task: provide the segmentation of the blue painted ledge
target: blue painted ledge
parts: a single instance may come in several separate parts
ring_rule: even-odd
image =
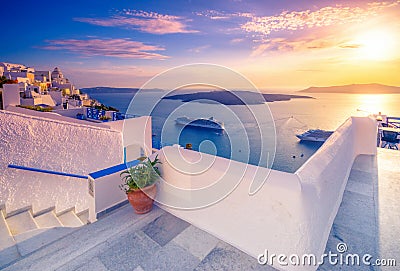
[[[67,173],[54,171],[42,169],[27,167],[16,165],[10,164],[9,163],[8,168],[12,168],[17,169],[29,171],[42,173],[55,175],[71,177],[83,179],[87,179],[87,176],[80,175]]]
[[[134,160],[132,161],[114,166],[113,166],[109,168],[103,169],[99,171],[91,173],[88,175],[94,179],[96,179],[113,174],[127,169],[128,168],[135,166],[141,162],[138,160]]]

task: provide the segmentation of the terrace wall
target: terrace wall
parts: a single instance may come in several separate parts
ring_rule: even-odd
[[[87,208],[87,180],[65,177],[8,168],[9,164],[68,173],[83,175],[123,162],[122,134],[114,130],[48,118],[0,110],[0,204],[5,204],[8,212],[33,204],[34,212],[56,205],[59,210],[77,205],[78,210]],[[49,113],[42,115],[52,117]]]
[[[176,198],[176,206],[161,204],[164,209],[231,244],[256,258],[268,248],[269,253],[290,255],[294,254],[301,255],[313,253],[319,260],[324,251],[334,219],[337,213],[354,159],[361,154],[376,155],[376,145],[377,125],[374,119],[366,117],[362,118],[353,117],[348,119],[302,167],[294,174],[265,169],[218,157],[202,154],[176,147],[166,147],[160,150],[158,154],[162,161],[161,170],[164,181],[159,186],[158,200],[172,202],[171,198]],[[190,209],[174,208],[186,201],[197,199],[195,190],[226,180],[236,181],[239,177],[241,181],[235,189],[223,199],[203,208]],[[249,187],[255,177],[268,177],[261,189],[254,195],[249,195]],[[317,266],[279,266],[274,266],[283,270],[316,270]],[[169,187],[188,189],[189,193],[179,192]],[[201,166],[207,170],[200,171]]]

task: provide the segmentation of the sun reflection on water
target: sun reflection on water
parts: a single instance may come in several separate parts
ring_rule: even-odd
[[[359,96],[358,107],[358,112],[361,112],[360,115],[378,114],[380,112],[384,113],[387,105],[390,101],[389,102],[390,97],[389,95],[379,94],[365,94],[361,95],[357,95]]]

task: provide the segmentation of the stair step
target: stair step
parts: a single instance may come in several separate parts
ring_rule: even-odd
[[[15,240],[17,243],[18,250],[22,257],[37,250],[44,246],[45,246],[69,234],[78,229],[74,228],[70,228],[56,227],[54,228],[48,228],[38,229],[31,231],[26,232],[15,236]]]
[[[23,212],[22,212],[6,218],[6,222],[8,225],[10,232],[13,236],[29,231],[37,229],[38,227],[34,220],[34,219],[30,211],[25,211]]]
[[[56,214],[53,207],[42,210],[38,213],[32,214],[32,206],[27,206],[6,214],[4,205],[0,205],[0,269],[5,268],[7,265],[12,264],[20,259],[52,243],[77,230],[77,228],[88,223],[89,210],[84,210],[76,215],[74,207],[67,209],[60,213]]]
[[[20,255],[15,244],[14,238],[11,235],[5,220],[3,212],[0,209],[0,269],[5,265],[19,258],[21,256]]]
[[[84,224],[74,212],[75,211],[71,210],[66,212],[65,212],[58,216],[59,221],[61,222],[63,226],[68,227],[79,227],[83,225],[85,225]]]
[[[60,221],[55,214],[54,211],[50,211],[34,217],[35,220],[39,228],[43,228],[58,227],[62,226],[61,222]]]
[[[11,246],[15,244],[13,237],[12,238],[10,231],[9,233],[8,227],[5,220],[3,212],[0,212],[0,251],[3,247],[4,248]]]
[[[82,223],[86,225],[87,223],[88,225],[89,215],[89,209],[85,210],[81,212],[76,214],[81,221],[82,221]]]

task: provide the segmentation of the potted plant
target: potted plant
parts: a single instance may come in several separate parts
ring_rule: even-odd
[[[107,116],[100,116],[102,117],[98,118],[104,122],[109,122],[107,121],[111,120],[111,117]]]
[[[152,208],[154,200],[157,190],[156,186],[156,182],[160,176],[160,173],[157,164],[161,163],[156,156],[152,162],[150,158],[144,157],[138,158],[141,162],[137,165],[126,170],[120,173],[121,178],[122,176],[123,183],[120,187],[127,195],[128,200],[133,207],[136,213],[141,214],[149,212]]]

